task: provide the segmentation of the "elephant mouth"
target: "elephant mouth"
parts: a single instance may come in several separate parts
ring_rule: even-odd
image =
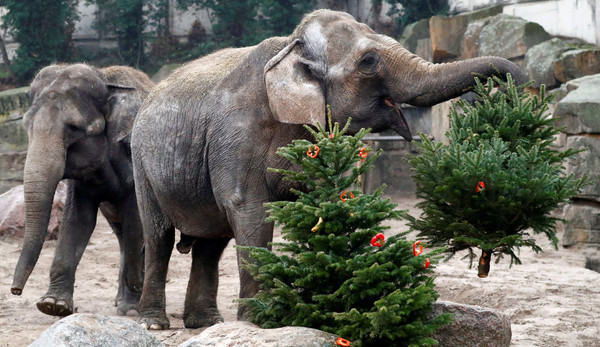
[[[398,107],[397,104],[391,96],[385,96],[384,101],[385,105],[393,109],[393,111],[399,116],[392,120],[391,128],[395,131],[407,141],[412,141],[412,135],[410,129],[404,116]]]

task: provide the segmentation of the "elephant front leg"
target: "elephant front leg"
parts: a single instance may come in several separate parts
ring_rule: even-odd
[[[69,187],[55,253],[50,272],[50,284],[47,293],[39,299],[36,305],[39,310],[45,314],[57,316],[66,316],[74,313],[73,294],[76,268],[88,243],[95,226],[98,204],[85,195],[76,183],[70,183]]]
[[[224,321],[217,308],[217,295],[219,279],[218,263],[224,249],[230,240],[229,238],[223,238],[219,239],[198,239],[194,244],[192,250],[192,267],[186,295],[183,319],[186,328],[196,328],[210,326]]]

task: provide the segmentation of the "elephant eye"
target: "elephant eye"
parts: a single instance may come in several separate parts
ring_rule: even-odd
[[[377,72],[379,64],[380,58],[377,54],[373,52],[369,52],[363,56],[360,62],[358,67],[359,71],[360,71],[367,74],[373,74]]]

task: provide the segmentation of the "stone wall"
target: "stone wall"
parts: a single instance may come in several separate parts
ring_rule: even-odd
[[[30,105],[28,93],[29,87],[24,87],[0,92],[0,194],[17,185],[22,184],[23,176],[23,171],[25,160],[28,141],[26,132],[22,124],[22,116],[26,111]]]
[[[575,246],[573,245],[600,247],[600,73],[569,81],[562,89],[565,94],[556,105],[553,115],[558,126],[564,127],[564,147],[578,150],[583,149],[573,160],[567,162],[566,169],[566,174],[571,174],[576,178],[587,176],[590,182],[576,198],[573,203],[565,206],[562,218],[569,220],[567,224],[563,225],[564,231],[562,242],[563,246]]]

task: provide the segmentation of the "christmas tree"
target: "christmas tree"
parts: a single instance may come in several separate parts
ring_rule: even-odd
[[[468,248],[471,264],[476,256],[472,248],[478,248],[482,250],[478,268],[480,277],[487,277],[492,254],[497,255],[496,262],[504,255],[509,255],[512,263],[521,264],[515,251],[522,247],[529,247],[536,252],[542,251],[531,234],[544,233],[556,249],[557,243],[555,224],[559,219],[550,214],[558,205],[567,201],[579,191],[585,180],[575,180],[571,175],[565,175],[563,162],[577,152],[571,149],[562,151],[552,145],[558,132],[547,113],[552,97],[546,94],[544,85],[540,90],[540,96],[530,96],[522,90],[528,85],[516,86],[509,75],[507,83],[491,77],[484,86],[478,79],[474,90],[479,99],[473,105],[461,100],[452,106],[450,116],[450,130],[446,133],[450,144],[435,143],[421,135],[422,142],[418,146],[420,154],[411,158],[417,189],[417,197],[423,200],[417,205],[424,211],[420,219],[412,219],[409,225],[420,232],[419,236],[424,238],[433,245],[447,246],[446,250],[452,255]]]
[[[384,232],[390,228],[380,224],[386,220],[405,218],[406,211],[395,210],[396,204],[382,198],[383,186],[373,194],[362,194],[358,184],[360,175],[373,168],[373,163],[381,152],[369,155],[372,149],[360,141],[369,132],[363,129],[354,136],[344,135],[349,123],[341,131],[338,124],[333,125],[329,120],[329,132],[319,126],[317,131],[307,127],[315,139],[315,143],[305,140],[296,140],[288,146],[279,149],[277,153],[294,164],[300,171],[271,169],[288,180],[300,183],[305,189],[292,191],[298,196],[297,201],[280,201],[267,204],[270,220],[282,227],[283,242],[273,244],[275,252],[262,248],[245,247],[253,261],[245,265],[260,284],[260,290],[254,298],[240,300],[246,307],[250,320],[264,328],[287,326],[311,327],[336,334],[341,337],[337,344],[359,346],[424,346],[437,344],[430,336],[435,330],[451,321],[451,316],[428,317],[432,304],[438,295],[434,288],[431,266],[442,256],[439,250],[421,256],[422,246],[406,240],[404,234],[385,238]]]

